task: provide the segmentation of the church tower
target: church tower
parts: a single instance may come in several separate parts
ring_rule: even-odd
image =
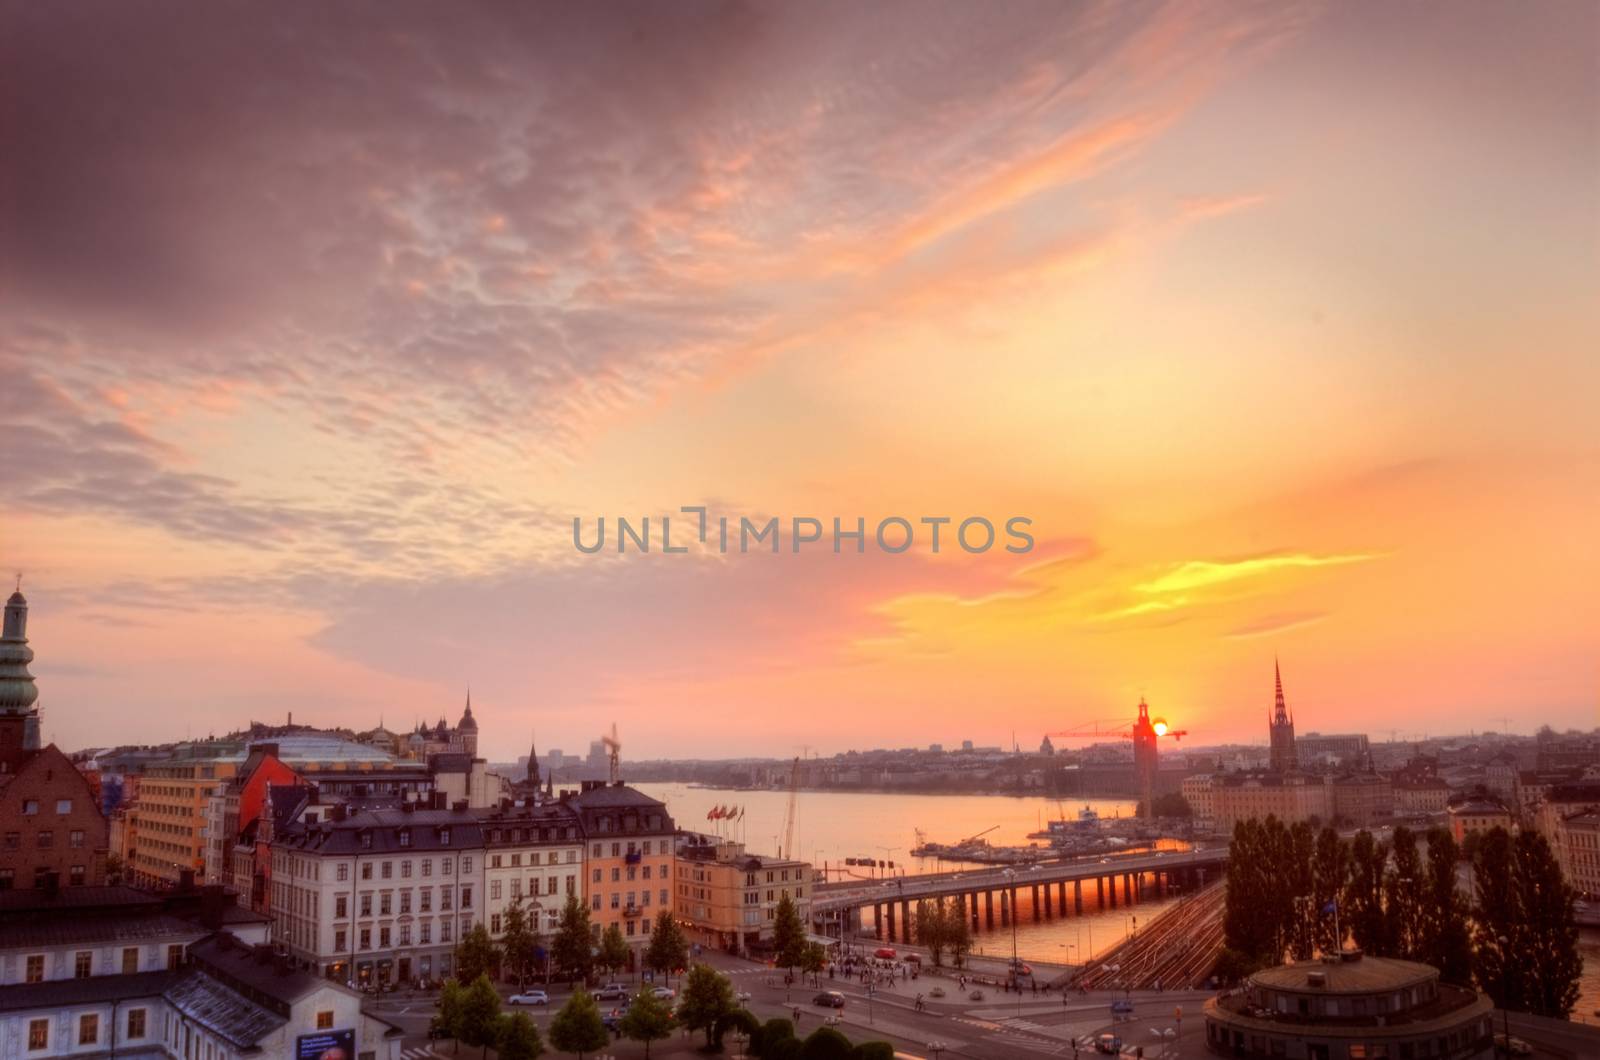
[[[533,793],[537,793],[540,785],[540,774],[535,737],[530,739],[530,749],[527,766],[527,772],[525,782],[527,789]]]
[[[1293,772],[1298,768],[1292,715],[1287,711],[1279,666],[1275,658],[1275,703],[1269,719],[1270,743],[1270,766],[1273,771],[1279,773]]]
[[[462,751],[470,756],[476,757],[478,742],[478,725],[473,717],[469,690],[466,697],[465,709],[457,728],[457,735]]]
[[[28,645],[26,634],[28,604],[21,591],[19,578],[17,590],[9,597],[4,610],[3,626],[0,630],[0,771],[13,772],[28,754],[41,748],[39,711],[36,705],[38,691],[28,667],[35,655]]]

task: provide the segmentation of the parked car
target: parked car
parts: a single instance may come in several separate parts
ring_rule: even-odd
[[[824,991],[817,994],[813,999],[813,1005],[834,1008],[844,1008],[846,1001],[844,995],[838,991]]]
[[[515,994],[508,998],[508,1004],[515,1006],[522,1005],[548,1005],[550,1000],[548,993],[543,990],[529,990],[521,993]]]
[[[657,986],[650,992],[655,999],[669,1001],[675,999],[676,995],[676,991],[672,988],[665,986]]]
[[[1528,1056],[1533,1054],[1533,1048],[1527,1041],[1515,1036],[1508,1037],[1503,1033],[1499,1033],[1494,1036],[1497,1049],[1503,1050],[1511,1056]]]
[[[891,947],[879,947],[875,952],[875,957],[886,960],[893,960],[897,955],[897,951]]]
[[[598,988],[594,994],[595,999],[603,1001],[612,1000],[627,1000],[629,995],[627,987],[619,983],[608,983]]]

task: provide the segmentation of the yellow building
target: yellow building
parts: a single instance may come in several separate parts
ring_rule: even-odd
[[[1510,832],[1512,825],[1512,816],[1504,804],[1492,796],[1482,795],[1473,795],[1451,802],[1448,809],[1452,834],[1458,844],[1465,842],[1467,836],[1489,832],[1495,828],[1502,828]]]
[[[136,804],[127,811],[123,819],[119,852],[134,883],[141,885],[177,884],[187,870],[202,879],[206,869],[208,815],[212,798],[236,772],[242,760],[242,747],[231,745],[202,744],[185,747],[167,761],[151,764],[141,781]]]
[[[586,849],[583,896],[587,902],[596,939],[610,924],[618,925],[633,954],[629,969],[637,968],[640,952],[648,941],[654,918],[663,910],[672,911],[672,868],[677,830],[665,804],[619,782],[584,781],[582,792],[565,798],[569,806],[579,814]]]
[[[781,899],[789,896],[809,931],[814,873],[809,862],[746,854],[742,843],[702,836],[686,836],[678,845],[675,864],[674,909],[690,941],[744,956],[770,947],[774,932],[774,914]]]

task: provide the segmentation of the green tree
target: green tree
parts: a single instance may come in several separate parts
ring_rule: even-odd
[[[534,920],[523,907],[522,896],[516,895],[504,915],[504,930],[501,942],[501,952],[504,966],[520,986],[524,984],[532,969],[541,940],[536,928]]]
[[[526,1013],[518,1012],[501,1017],[495,1048],[499,1060],[536,1060],[544,1053],[544,1045],[536,1024]]]
[[[688,959],[688,943],[675,919],[667,910],[662,910],[657,915],[645,954],[645,963],[654,971],[665,975],[669,983],[672,970],[686,966]]]
[[[1154,816],[1158,817],[1187,819],[1193,817],[1193,811],[1189,801],[1179,792],[1170,792],[1153,797],[1152,801],[1154,812]]]
[[[1343,939],[1336,936],[1344,927],[1338,906],[1342,900],[1349,873],[1349,846],[1333,827],[1324,827],[1318,832],[1312,857],[1312,894],[1315,917],[1314,945],[1317,950],[1326,953],[1338,952],[1342,947]]]
[[[760,1021],[747,1008],[739,1007],[730,1012],[719,1021],[714,1031],[714,1047],[720,1050],[725,1034],[732,1032],[742,1033],[748,1040],[753,1040],[761,1028]]]
[[[802,963],[807,939],[805,926],[794,903],[785,893],[780,899],[774,913],[774,943],[777,963],[792,971]]]
[[[758,1035],[752,1038],[751,1051],[753,1055],[764,1057],[782,1041],[793,1041],[795,1037],[793,1022],[786,1018],[772,1018],[764,1022]]]
[[[1470,987],[1472,980],[1472,950],[1466,903],[1457,885],[1457,864],[1460,852],[1452,834],[1445,828],[1433,828],[1427,834],[1427,888],[1422,923],[1422,945],[1420,961],[1438,968],[1443,982]]]
[[[556,1013],[549,1027],[550,1044],[559,1051],[575,1054],[581,1059],[584,1053],[598,1052],[610,1044],[610,1036],[606,1029],[598,1006],[594,998],[580,985],[566,1004]]]
[[[851,1060],[894,1060],[895,1052],[893,1044],[887,1041],[879,1040],[869,1040],[856,1045],[851,1054]]]
[[[671,1037],[673,1024],[673,1016],[668,1006],[649,991],[641,991],[634,997],[619,1024],[620,1033],[626,1038],[644,1043],[646,1060],[649,1059],[651,1042]]]
[[[480,974],[464,991],[461,1002],[458,1039],[466,1044],[482,1046],[486,1057],[488,1047],[496,1042],[499,1030],[500,997],[487,974]]]
[[[595,959],[596,965],[609,975],[614,975],[627,965],[630,955],[630,949],[623,936],[620,925],[613,923],[602,933],[598,953]]]
[[[431,1021],[433,1027],[456,1041],[458,1049],[461,1032],[464,991],[460,983],[452,977],[444,982],[438,1005],[438,1011]]]
[[[820,943],[814,942],[808,942],[804,950],[800,967],[805,974],[812,975],[819,974],[827,963],[826,951]]]
[[[1369,831],[1361,830],[1356,836],[1351,848],[1351,874],[1346,886],[1343,907],[1347,911],[1349,927],[1357,945],[1366,953],[1373,956],[1390,956],[1393,948],[1389,936],[1389,923],[1385,913],[1383,900],[1385,868],[1388,857],[1388,845],[1377,841]]]
[[[1314,877],[1315,831],[1308,822],[1296,822],[1288,830],[1284,845],[1287,864],[1283,867],[1282,886],[1291,897],[1289,912],[1291,920],[1287,934],[1288,949],[1294,960],[1310,959],[1314,955],[1318,907],[1314,903],[1315,882]]]
[[[481,976],[493,976],[498,968],[500,955],[484,924],[480,922],[461,938],[455,949],[455,969],[457,977],[464,983],[472,983]]]
[[[831,1027],[824,1026],[816,1029],[804,1040],[800,1053],[802,1060],[850,1060],[853,1048],[851,1043],[843,1034]]]
[[[1543,835],[1528,830],[1518,834],[1515,845],[1518,899],[1527,948],[1521,952],[1538,955],[1536,960],[1524,962],[1527,981],[1523,991],[1530,1012],[1536,1015],[1567,1020],[1576,1002],[1583,968],[1574,913],[1575,891],[1567,885]]]
[[[1391,840],[1392,853],[1384,884],[1384,902],[1387,925],[1386,934],[1392,948],[1392,955],[1407,960],[1421,960],[1425,950],[1427,929],[1425,923],[1430,890],[1414,833],[1403,825],[1395,826]]]
[[[677,1012],[678,1018],[688,1030],[705,1030],[708,1047],[713,1043],[713,1032],[718,1023],[736,1008],[731,981],[706,964],[696,963],[689,970]]]
[[[1477,899],[1473,909],[1474,933],[1474,974],[1480,988],[1493,999],[1498,1007],[1518,1011],[1526,1010],[1519,956],[1523,939],[1519,924],[1518,893],[1515,885],[1513,843],[1506,829],[1496,828],[1479,836],[1473,855],[1473,876]]]
[[[552,960],[568,979],[587,979],[592,967],[592,934],[589,911],[576,895],[568,895],[552,945]]]
[[[947,916],[944,904],[937,899],[924,899],[918,902],[915,912],[915,933],[917,942],[929,950],[933,966],[937,968],[943,966],[943,956],[948,934]]]
[[[972,946],[972,938],[970,922],[961,903],[952,899],[945,919],[946,933],[946,941],[951,953],[952,964],[957,968],[961,968]]]
[[[1268,825],[1277,825],[1276,817],[1269,817],[1267,823],[1251,818],[1236,823],[1229,850],[1223,923],[1225,948],[1242,955],[1257,967],[1270,963],[1278,963],[1279,957],[1275,950],[1279,945],[1283,923],[1274,902],[1277,880]]]

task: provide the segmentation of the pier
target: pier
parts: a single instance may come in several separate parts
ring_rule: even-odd
[[[821,884],[813,891],[812,916],[833,925],[843,937],[861,934],[862,910],[874,910],[875,937],[887,942],[914,942],[914,913],[917,902],[950,898],[975,929],[1007,925],[1020,907],[1019,896],[1028,891],[1035,920],[1083,913],[1086,907],[1104,909],[1131,904],[1145,897],[1165,897],[1170,886],[1193,892],[1220,878],[1228,860],[1225,845],[1212,849],[1172,851],[1042,863],[1011,868],[992,868],[897,877],[885,880]]]

